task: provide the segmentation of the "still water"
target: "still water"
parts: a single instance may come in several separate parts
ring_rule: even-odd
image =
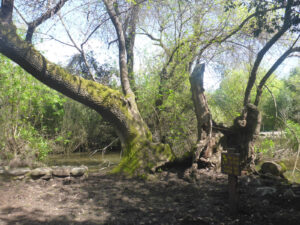
[[[120,162],[120,153],[107,153],[103,156],[100,152],[93,155],[89,153],[73,153],[68,155],[49,155],[46,164],[49,166],[60,166],[64,165],[69,166],[77,166],[84,165],[88,167],[90,172],[98,172],[102,170],[110,170]],[[293,182],[294,181],[300,184],[300,172],[298,171],[295,172],[295,177],[292,176],[292,172],[295,160],[294,157],[293,159],[289,159],[283,161],[287,168],[287,170],[284,174],[286,178]],[[298,162],[298,168],[300,168],[300,159]],[[258,171],[261,168],[259,164],[257,167]]]
[[[104,155],[100,154],[102,153],[97,153],[93,155],[89,153],[71,153],[73,154],[65,155],[49,155],[47,160],[46,163],[48,166],[60,166],[64,165],[69,166],[77,166],[84,165],[88,167],[89,168],[89,172],[97,172],[104,169],[110,169],[115,166],[120,162],[120,153],[107,153]]]

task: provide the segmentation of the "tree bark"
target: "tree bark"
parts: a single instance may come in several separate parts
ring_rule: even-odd
[[[1,0],[1,6],[0,17],[2,21],[2,22],[7,23],[12,23],[12,15],[14,4],[14,0]]]
[[[121,21],[120,21],[118,16],[114,7],[115,1],[109,0],[104,0],[105,5],[111,20],[115,28],[117,34],[119,47],[119,59],[120,73],[123,92],[126,95],[130,95],[134,96],[134,94],[131,89],[129,80],[128,76],[127,59],[126,45],[125,36],[122,25]]]
[[[43,56],[29,43],[19,38],[16,32],[16,28],[12,25],[0,21],[0,52],[18,64],[29,73],[48,86],[77,101],[95,110],[114,126],[120,138],[124,152],[124,156],[116,170],[122,172],[132,175],[141,175],[149,171],[159,165],[172,158],[172,154],[168,145],[156,144],[152,142],[152,135],[147,126],[142,119],[138,111],[131,104],[128,96],[125,96],[119,92],[101,84],[92,81],[86,80],[81,77],[72,75],[62,68],[50,62]]]
[[[204,92],[204,85],[203,81],[205,68],[205,64],[198,64],[194,69],[190,77],[190,81],[193,101],[196,115],[197,119],[198,137],[197,142],[197,148],[195,152],[195,161],[197,161],[200,157],[204,157],[205,159],[209,158],[212,154],[211,142],[212,140],[212,118]]]
[[[132,6],[132,9],[129,16],[128,22],[125,33],[125,43],[127,55],[127,61],[128,75],[130,84],[133,91],[136,92],[136,86],[134,76],[134,47],[136,35],[136,26],[138,21],[138,17],[140,9],[140,5],[136,4]]]

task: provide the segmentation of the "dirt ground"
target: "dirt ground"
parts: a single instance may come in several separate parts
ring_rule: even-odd
[[[116,225],[155,224],[184,224],[191,225],[222,224],[261,225],[276,224],[281,225],[300,224],[300,198],[295,193],[300,190],[300,185],[283,184],[281,180],[246,176],[240,178],[240,210],[238,216],[230,216],[228,204],[227,183],[227,176],[211,171],[200,170],[197,179],[193,182],[182,179],[175,173],[162,172],[156,176],[152,176],[149,180],[129,179],[119,176],[104,174],[89,174],[88,178],[75,180],[53,179],[48,181],[40,180],[30,180],[0,181],[0,225],[85,225],[112,224]]]

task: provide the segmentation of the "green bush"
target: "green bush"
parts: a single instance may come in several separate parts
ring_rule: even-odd
[[[285,129],[286,136],[288,140],[288,144],[290,148],[296,151],[297,149],[298,151],[298,145],[299,145],[298,141],[300,140],[300,124],[292,121],[290,120],[288,120],[287,123],[287,125]]]
[[[271,156],[273,157],[275,149],[275,144],[273,140],[271,139],[266,138],[261,141],[257,143],[256,144],[255,148],[257,153],[261,153],[265,155]]]
[[[43,160],[51,150],[50,146],[51,138],[55,136],[56,128],[60,126],[64,113],[63,104],[65,100],[61,95],[42,84],[24,71],[20,67],[13,64],[3,56],[0,56],[0,133],[1,131],[0,144],[1,148],[0,155],[1,159],[10,159],[19,156],[24,159],[28,156],[34,156],[39,160]]]

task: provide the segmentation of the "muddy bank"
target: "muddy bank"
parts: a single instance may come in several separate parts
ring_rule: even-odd
[[[241,203],[239,216],[235,217],[229,216],[229,210],[227,202],[227,177],[219,173],[203,171],[199,171],[196,181],[192,183],[179,178],[177,174],[164,172],[147,180],[129,179],[122,177],[98,173],[90,174],[86,179],[66,182],[62,179],[58,178],[49,181],[39,180],[0,182],[0,225],[39,225],[43,224],[52,225],[56,224],[65,225],[69,224],[80,225],[117,224],[123,225],[142,224],[251,224],[255,225],[278,224],[299,224],[300,218],[300,199],[297,194],[300,194],[300,187],[282,183],[282,181],[267,178],[259,179],[255,177],[244,177],[240,178],[241,190]],[[285,194],[292,189],[292,195]]]

